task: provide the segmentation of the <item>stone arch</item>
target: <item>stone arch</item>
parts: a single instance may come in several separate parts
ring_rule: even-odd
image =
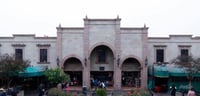
[[[65,67],[64,66],[65,61],[70,58],[77,58],[79,61],[80,59],[80,61],[82,65],[83,68],[84,64],[83,66],[84,63],[82,62],[84,62],[82,58],[79,56],[72,54],[71,55],[65,56],[61,61],[61,68]]]
[[[89,56],[93,50],[97,47],[100,46],[105,46],[109,48],[110,48],[113,53],[114,56],[116,56],[115,48],[110,44],[105,42],[101,42],[94,44],[89,50]]]
[[[132,56],[128,56],[122,59],[122,61],[120,65],[121,70],[122,74],[121,73],[122,78],[121,81],[122,79],[121,83],[122,81],[122,86],[131,87],[140,87],[141,85],[141,77],[142,63],[138,60],[139,58],[135,56],[131,55]]]
[[[124,57],[120,60],[119,64],[120,62],[120,68],[121,68],[124,61],[129,58],[133,58],[137,60],[139,63],[141,67],[142,65],[142,59],[137,56],[133,55],[129,55]]]
[[[70,85],[73,86],[82,86],[83,78],[83,64],[81,60],[80,61],[80,57],[78,58],[74,55],[70,55],[72,56],[68,56],[63,60],[65,60],[63,64],[62,63],[63,68],[62,66],[63,71],[69,75],[70,79]]]
[[[113,50],[115,49],[110,45],[110,44],[102,42],[101,42],[99,43],[98,43],[91,47],[90,51],[89,49],[90,66],[90,78],[97,80],[104,81],[106,81],[108,83],[107,86],[113,86],[113,76],[115,69],[114,71],[114,66],[115,54]],[[104,58],[102,61],[102,57]],[[92,87],[92,84],[91,85]]]

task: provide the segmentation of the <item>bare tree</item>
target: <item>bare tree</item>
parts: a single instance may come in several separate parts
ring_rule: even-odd
[[[9,87],[13,79],[13,78],[18,76],[19,72],[23,72],[25,69],[25,68],[29,66],[30,62],[29,60],[25,60],[17,59],[16,60],[15,55],[3,54],[4,55],[0,55],[0,77],[3,79],[1,80],[7,84],[6,87]]]
[[[176,58],[172,60],[172,64],[173,63],[179,66],[180,67],[184,68],[186,72],[187,76],[187,77],[189,80],[189,84],[191,87],[191,83],[195,74],[197,74],[200,70],[200,58],[193,58],[192,56],[182,55],[180,56],[179,56]]]

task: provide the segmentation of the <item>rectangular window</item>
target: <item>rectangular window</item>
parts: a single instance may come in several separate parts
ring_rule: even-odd
[[[47,58],[48,54],[47,53],[47,49],[40,49],[40,62],[47,62]]]
[[[15,59],[22,60],[23,60],[23,50],[21,49],[15,49]]]
[[[102,48],[98,50],[98,63],[106,63],[106,50]]]
[[[156,49],[156,62],[164,62],[164,49]]]
[[[168,45],[154,45],[154,63],[158,63],[158,64],[162,63],[160,64],[167,63],[165,60],[166,53],[165,55],[166,51],[165,53],[167,46]]]
[[[189,56],[189,50],[187,49],[181,49],[181,56]]]

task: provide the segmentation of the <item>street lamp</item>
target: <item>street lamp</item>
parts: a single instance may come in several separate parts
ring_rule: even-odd
[[[145,68],[148,64],[148,60],[146,56],[145,61]]]
[[[87,60],[86,56],[84,60],[85,66],[87,66]]]
[[[58,55],[56,59],[57,66],[59,66],[59,62],[60,62]]]

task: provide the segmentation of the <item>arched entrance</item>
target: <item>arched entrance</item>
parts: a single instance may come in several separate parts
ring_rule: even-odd
[[[95,47],[92,51],[90,55],[90,66],[91,70],[90,71],[91,85],[93,88],[93,85],[97,85],[94,83],[99,82],[103,82],[107,85],[105,86],[113,86],[113,82],[114,62],[114,56],[112,50],[108,47],[104,45],[100,45],[100,46]]]
[[[68,59],[67,59],[64,64],[64,68],[63,69],[65,73],[69,74],[71,82],[70,83],[71,86],[82,86],[82,65],[80,60],[76,58],[72,57]]]
[[[140,74],[141,66],[139,62],[134,58],[129,58],[125,60],[122,65],[122,78],[121,76],[122,80],[121,78],[122,82],[122,87],[140,87],[140,80],[141,82],[140,78],[141,76]]]

